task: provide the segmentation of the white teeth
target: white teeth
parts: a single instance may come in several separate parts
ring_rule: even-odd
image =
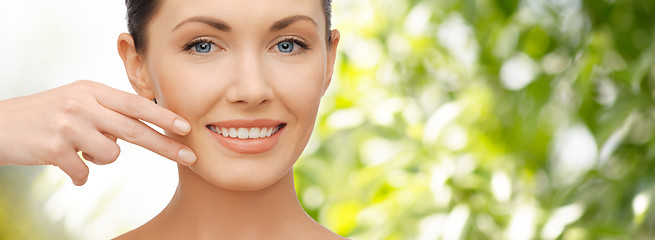
[[[259,128],[251,128],[249,132],[249,133],[248,137],[251,138],[259,138],[260,130]]]
[[[208,128],[212,131],[225,137],[237,138],[242,139],[252,139],[269,137],[279,131],[280,127],[279,126],[268,128],[262,128],[258,127],[250,128],[231,128],[217,127],[209,124]]]
[[[249,134],[249,130],[246,128],[239,128],[238,131],[238,138],[241,139],[247,139]]]
[[[265,129],[267,128],[261,128],[260,134],[259,137],[262,138],[266,137],[267,130]]]
[[[208,128],[212,131],[216,133],[221,134],[221,129],[219,129],[212,125],[209,125]]]

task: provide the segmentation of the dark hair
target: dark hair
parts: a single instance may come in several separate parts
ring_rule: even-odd
[[[149,23],[157,9],[158,5],[158,0],[125,0],[127,10],[126,17],[128,30],[134,40],[135,47],[138,52],[143,52],[145,49],[145,44],[147,41],[147,36],[145,31]],[[326,44],[331,48],[331,4],[332,0],[322,0],[322,7],[324,11],[324,15],[326,22]]]

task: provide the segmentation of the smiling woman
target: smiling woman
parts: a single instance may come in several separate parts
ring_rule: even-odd
[[[178,163],[179,183],[171,201],[161,213],[137,229],[123,234],[119,239],[341,239],[338,235],[320,225],[304,211],[295,192],[293,167],[307,144],[315,124],[319,104],[331,81],[340,36],[338,30],[330,30],[330,0],[246,1],[126,0],[129,33],[118,35],[117,47],[130,83],[139,96],[90,81],[80,81],[33,95],[0,101],[0,125],[13,126],[0,135],[0,165],[55,165],[69,175],[75,185],[85,185],[89,174],[88,161],[100,165],[113,163],[121,152],[117,138],[136,144]],[[148,122],[163,129],[164,135],[143,123]]]
[[[264,1],[200,1],[196,4],[180,0],[154,1],[128,1],[128,20],[131,34],[121,34],[118,41],[118,49],[133,87],[139,95],[149,99],[157,99],[158,104],[184,117],[190,123],[192,131],[186,136],[167,135],[194,150],[198,160],[190,166],[179,165],[179,185],[171,202],[159,215],[144,225],[122,236],[126,239],[160,238],[293,239],[328,239],[340,237],[317,223],[304,212],[295,192],[292,168],[305,147],[313,129],[320,100],[330,83],[339,37],[339,31],[329,29],[329,2],[289,0],[283,3]]]

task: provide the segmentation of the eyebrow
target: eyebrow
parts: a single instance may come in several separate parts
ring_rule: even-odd
[[[283,19],[277,21],[270,27],[270,31],[278,31],[283,29],[295,22],[303,20],[309,21],[315,25],[317,26],[318,25],[316,21],[312,18],[308,16],[304,15],[293,15],[295,16],[290,16]]]
[[[226,23],[218,19],[217,19],[210,17],[200,16],[196,16],[187,19],[183,21],[174,27],[171,31],[172,32],[178,29],[185,24],[194,22],[203,23],[208,25],[221,31],[228,32],[231,30],[230,26]]]
[[[174,27],[171,31],[172,32],[178,29],[182,26],[186,24],[194,22],[206,24],[221,31],[228,32],[232,29],[228,24],[221,20],[212,17],[202,16],[196,16],[187,19],[183,21]],[[304,15],[293,15],[295,16],[290,16],[277,21],[270,26],[270,31],[278,31],[283,29],[295,22],[303,20],[308,21],[312,23],[317,26],[317,22],[312,18],[308,16]]]

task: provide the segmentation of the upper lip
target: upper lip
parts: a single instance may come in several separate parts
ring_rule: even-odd
[[[228,120],[211,123],[207,125],[212,125],[216,127],[225,128],[239,128],[270,127],[274,127],[279,125],[286,124],[283,122],[278,120],[270,119],[235,119],[233,120]]]

